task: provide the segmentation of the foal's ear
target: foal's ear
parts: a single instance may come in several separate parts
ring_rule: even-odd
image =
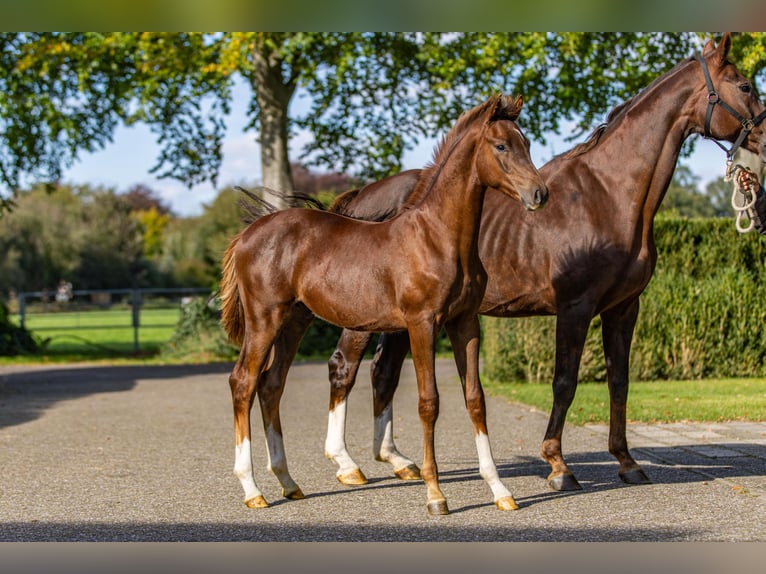
[[[495,109],[489,121],[506,120],[516,121],[521,111],[523,104],[523,96],[518,96],[514,97],[510,95],[503,95],[499,96],[495,105]]]

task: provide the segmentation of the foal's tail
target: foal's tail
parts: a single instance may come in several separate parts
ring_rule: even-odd
[[[239,293],[235,261],[235,249],[240,239],[241,233],[233,238],[225,252],[222,264],[222,277],[220,287],[220,295],[222,314],[221,323],[228,336],[229,340],[237,346],[241,346],[244,339],[245,328],[244,309]]]

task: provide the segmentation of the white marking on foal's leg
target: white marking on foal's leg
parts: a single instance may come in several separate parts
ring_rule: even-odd
[[[357,477],[362,474],[360,469],[348,452],[345,442],[345,432],[347,408],[347,402],[344,400],[339,403],[333,409],[329,411],[327,432],[325,446],[325,456],[336,463],[339,467],[335,475],[340,481],[345,483],[346,477]]]
[[[266,431],[266,442],[268,458],[268,464],[267,468],[275,475],[282,486],[282,496],[289,498],[304,498],[302,491],[292,478],[288,471],[282,435],[270,425]]]
[[[245,502],[258,497],[262,497],[262,494],[256,484],[253,473],[251,449],[251,444],[248,439],[244,439],[240,444],[235,445],[235,458],[234,473],[240,481],[245,494]]]
[[[393,406],[390,402],[385,408],[380,415],[374,418],[373,454],[376,460],[387,462],[391,464],[395,472],[402,469],[412,466],[416,466],[414,462],[403,456],[397,449],[393,437]]]
[[[480,474],[485,480],[492,490],[495,502],[499,499],[512,496],[510,492],[500,480],[492,454],[488,436],[481,432],[475,434],[475,439],[479,460],[479,466]]]

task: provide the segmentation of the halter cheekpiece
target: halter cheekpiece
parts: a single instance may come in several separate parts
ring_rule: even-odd
[[[711,140],[727,153],[727,160],[731,161],[735,152],[737,151],[753,128],[759,125],[766,117],[766,109],[756,117],[750,118],[745,118],[731,106],[721,99],[714,86],[704,57],[699,52],[694,56],[700,63],[706,83],[708,91],[708,104],[706,114],[704,129],[704,137]],[[737,138],[732,146],[728,149],[719,141],[710,134],[710,127],[713,111],[717,104],[740,122],[742,128]]]

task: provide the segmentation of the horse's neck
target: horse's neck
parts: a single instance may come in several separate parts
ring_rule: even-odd
[[[626,201],[618,196],[612,207],[623,212],[615,215],[615,220],[623,222],[625,232],[635,231],[635,226],[643,225],[645,229],[644,238],[650,230],[651,224],[670,184],[681,148],[690,131],[688,124],[684,119],[687,102],[695,90],[695,81],[690,77],[688,65],[650,87],[650,93],[643,94],[625,112],[617,125],[603,134],[602,143],[584,158],[594,172],[602,175],[602,181],[611,182],[605,186],[610,195],[631,195],[632,201]]]

